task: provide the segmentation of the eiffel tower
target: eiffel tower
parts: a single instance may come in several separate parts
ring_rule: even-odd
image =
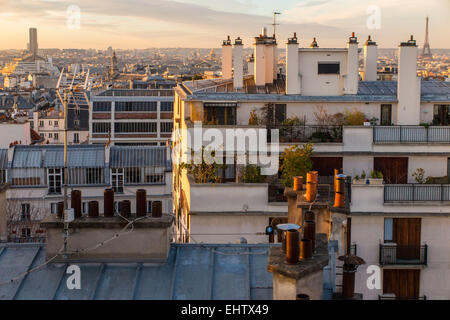
[[[428,33],[429,35],[428,28],[428,23],[429,19],[430,18],[426,17],[426,31],[424,44],[421,56],[431,58],[432,56],[428,39]]]

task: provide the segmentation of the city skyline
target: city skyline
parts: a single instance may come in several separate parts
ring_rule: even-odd
[[[295,32],[299,35],[300,46],[308,46],[313,36],[318,38],[319,46],[336,47],[343,47],[350,32],[355,31],[361,42],[369,33],[381,48],[393,48],[413,34],[419,46],[423,46],[425,34],[425,17],[430,16],[430,47],[438,49],[445,49],[450,47],[445,31],[450,28],[448,17],[450,5],[446,0],[429,0],[426,5],[420,0],[363,1],[347,0],[280,0],[274,8],[272,1],[232,0],[225,3],[216,0],[208,1],[179,0],[175,1],[159,0],[145,1],[139,0],[123,3],[116,1],[99,1],[91,3],[85,0],[80,0],[74,3],[39,0],[29,1],[21,1],[1,0],[0,27],[5,30],[0,37],[0,49],[26,49],[28,28],[38,28],[39,48],[84,48],[105,49],[110,46],[121,49],[140,49],[156,47],[219,48],[221,39],[228,35],[242,38],[246,47],[252,46],[254,35],[259,33],[261,28],[265,26],[272,32],[272,12],[276,10],[282,13],[278,18],[277,35],[280,49],[284,44],[284,40]],[[377,5],[380,10],[380,29],[369,29],[367,20],[376,21],[376,12],[371,6]],[[80,9],[79,30],[75,13],[67,13],[68,6],[75,6]]]

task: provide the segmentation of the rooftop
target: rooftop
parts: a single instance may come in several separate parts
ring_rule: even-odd
[[[167,262],[162,264],[148,263],[75,263],[81,268],[81,290],[69,290],[65,284],[69,275],[65,272],[69,264],[59,263],[48,264],[20,279],[11,283],[0,285],[0,300],[16,300],[28,299],[51,300],[70,300],[75,299],[86,300],[135,299],[167,299],[182,300],[189,299],[208,300],[213,299],[217,300],[252,299],[263,300],[272,299],[272,274],[267,271],[267,262],[270,244],[172,244]],[[45,246],[36,244],[7,244],[0,247],[0,284],[45,263]]]
[[[213,79],[183,82],[180,87],[186,95],[188,100],[229,101],[272,101],[295,102],[393,102],[397,101],[397,81],[360,81],[358,87],[358,92],[356,95],[322,96],[285,95],[285,83],[284,79],[279,79],[272,84],[257,88],[251,75],[244,78],[244,88],[235,93],[232,80],[219,78]],[[450,101],[450,82],[445,82],[437,80],[421,80],[421,102],[446,102]]]

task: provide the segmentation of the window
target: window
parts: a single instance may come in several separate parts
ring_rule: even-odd
[[[163,112],[173,112],[173,102],[171,101],[162,101],[160,107],[160,111]]]
[[[30,208],[30,204],[28,203],[25,203],[21,204],[21,220],[28,220],[32,217],[30,215],[31,213]]]
[[[281,123],[285,121],[286,119],[286,104],[275,104],[275,119],[276,123]]]
[[[236,125],[236,107],[213,106],[209,106],[205,103],[205,120],[204,118],[205,124],[218,125]]]
[[[157,123],[155,122],[121,122],[113,124],[115,125],[115,132],[118,133],[155,133],[157,130]]]
[[[48,177],[49,193],[54,193],[59,194],[61,193],[61,189],[62,179],[61,169],[48,169]]]
[[[156,112],[157,110],[157,102],[155,101],[130,101],[124,102],[120,101],[122,102],[116,102],[115,107],[115,111],[120,112],[140,111],[149,112]]]
[[[113,190],[118,193],[123,193],[123,169],[121,168],[114,168],[113,170],[112,168],[111,178],[111,182]]]
[[[31,229],[29,228],[22,228],[21,233],[22,238],[30,238],[31,236]]]
[[[161,126],[160,128],[162,133],[171,133],[173,128],[173,123],[171,122],[163,122],[159,125]]]
[[[82,212],[83,214],[87,214],[88,212],[88,202],[82,202]]]
[[[42,139],[46,138],[44,137],[46,136],[42,133],[40,133],[41,140]]]
[[[111,110],[111,102],[105,101],[95,101],[97,102],[93,102],[93,112],[110,112]]]
[[[125,182],[129,184],[136,184],[141,183],[141,172],[140,168],[134,167],[130,167],[132,168],[125,168]]]
[[[52,125],[52,121],[50,121],[48,123],[50,127]]]
[[[392,116],[391,118],[392,112],[392,105],[390,104],[381,104],[381,111],[380,124],[383,125],[391,125],[392,123]]]
[[[54,139],[57,140],[59,139],[59,134],[58,133],[54,133]]]
[[[74,133],[73,143],[79,143],[79,133]]]
[[[328,63],[323,62],[319,62],[318,65],[318,74],[339,74],[340,72],[340,66],[339,62],[330,62],[332,63],[326,62]]]
[[[80,122],[78,121],[80,120],[74,120],[74,126],[77,127],[78,127]]]
[[[58,121],[54,121],[54,126],[57,127],[58,127]]]
[[[39,127],[43,127],[44,125],[44,121],[39,121]]]
[[[52,132],[51,134],[50,132],[48,135],[49,138],[52,138],[53,136]]]
[[[111,125],[110,123],[98,122],[93,122],[92,125],[92,132],[95,133],[109,133],[111,130]]]
[[[446,126],[450,124],[450,106],[448,105],[434,105],[433,116],[433,124],[436,125],[442,126]]]
[[[393,240],[393,219],[391,218],[385,218],[384,221],[384,241],[385,243],[394,241]]]
[[[50,212],[51,214],[55,214],[57,211],[57,203],[50,203]]]

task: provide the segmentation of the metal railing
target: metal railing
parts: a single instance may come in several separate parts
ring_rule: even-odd
[[[427,265],[427,245],[398,245],[394,243],[390,243],[388,244],[380,244],[379,249],[379,259],[380,265]]]
[[[268,135],[268,141],[271,141],[270,129],[279,129],[279,143],[315,142],[329,142],[338,143],[342,142],[343,131],[342,126],[321,126],[299,125],[267,125]]]
[[[46,241],[46,237],[42,236],[38,237],[23,237],[18,236],[14,237],[8,237],[7,242],[12,243],[45,243]]]
[[[373,143],[390,143],[411,142],[426,143],[430,142],[439,143],[439,142],[446,143],[450,143],[450,126],[432,126],[428,127],[422,126],[373,126]]]
[[[405,297],[389,296],[379,295],[378,298],[380,300],[427,300],[427,298],[424,294],[424,296],[416,297]]]
[[[421,184],[403,184],[399,185],[384,185],[384,202],[399,202],[403,201],[407,202],[422,201],[450,201],[450,184],[435,185]]]

